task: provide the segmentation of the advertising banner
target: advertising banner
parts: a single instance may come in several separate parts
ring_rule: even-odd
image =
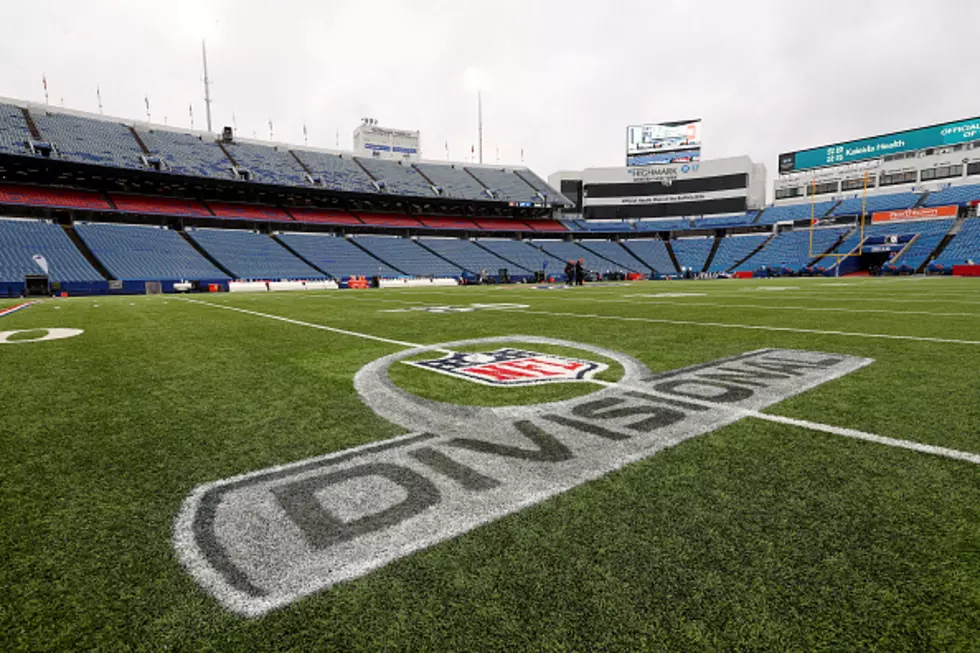
[[[872,223],[879,223],[899,221],[935,218],[956,218],[958,211],[958,206],[948,206],[924,208],[917,208],[894,211],[887,211],[877,212],[872,215]]]

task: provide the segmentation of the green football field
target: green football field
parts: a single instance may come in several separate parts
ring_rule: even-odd
[[[0,318],[0,650],[348,651],[353,650],[980,650],[980,280],[960,278],[848,278],[757,281],[647,282],[578,288],[491,287],[203,295],[73,298],[44,301]],[[590,363],[594,376],[538,385],[492,386],[407,363],[492,353],[505,347]],[[339,477],[308,488],[294,479],[367,460],[390,475]],[[755,379],[724,370],[754,356],[770,356]],[[678,389],[679,379],[713,370],[708,390]],[[408,415],[412,406],[441,407],[442,423]],[[771,363],[780,356],[826,361],[793,369]],[[524,424],[516,437],[493,420]],[[417,348],[482,338],[496,341]]]

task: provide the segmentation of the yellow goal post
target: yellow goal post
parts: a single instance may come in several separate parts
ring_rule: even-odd
[[[813,234],[815,226],[818,220],[815,214],[816,182],[815,177],[811,181],[811,186],[810,190],[811,200],[811,212],[809,228],[809,247],[808,252],[810,260],[818,256],[833,257],[836,261],[836,266],[840,264],[841,259],[861,255],[860,245],[864,241],[866,218],[867,194],[869,179],[869,173],[866,171],[863,176],[862,205],[859,220],[859,245],[854,253],[842,253],[834,252],[823,254],[822,252],[814,253],[813,248]]]

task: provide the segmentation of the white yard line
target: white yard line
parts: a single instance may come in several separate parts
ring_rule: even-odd
[[[428,345],[386,338],[358,332],[307,322],[270,314],[219,304],[190,299],[184,299],[185,302],[257,316],[292,324],[316,329],[395,345],[407,348],[429,348]],[[438,348],[431,348],[432,350],[450,354],[455,352]]]
[[[973,453],[883,436],[857,430],[765,413],[697,399],[685,397],[685,401],[713,408],[720,408],[758,419],[842,436],[933,455],[980,464],[980,454]],[[186,302],[231,311],[325,331],[391,344],[407,348],[427,348],[433,351],[450,354],[455,352],[425,345],[375,336],[369,334],[316,324],[275,315],[192,299],[182,299]],[[591,317],[682,324],[785,331],[797,331],[843,335],[861,335],[869,337],[881,337],[972,344],[980,344],[980,342],[921,338],[906,336],[888,336],[880,334],[846,334],[839,332],[828,332],[770,327],[756,327],[741,325],[730,325],[635,318],[628,318],[569,313],[556,313],[537,311],[515,310],[511,312],[565,316]],[[670,399],[677,398],[645,388],[624,386],[629,389]],[[609,387],[619,384],[594,380],[590,382]]]
[[[546,315],[560,317],[570,317],[666,324],[686,326],[701,326],[705,327],[802,333],[878,339],[889,339],[954,344],[980,345],[979,341],[900,335],[852,332],[757,325],[731,324],[725,323],[619,316],[567,312],[539,311],[527,309],[505,309],[500,312],[505,312]]]

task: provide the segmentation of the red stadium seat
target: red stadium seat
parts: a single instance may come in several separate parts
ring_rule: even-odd
[[[404,215],[384,214],[357,214],[357,216],[365,225],[380,226],[413,227],[418,227],[422,226],[418,221]]]
[[[36,206],[98,210],[112,210],[112,208],[102,195],[93,191],[74,190],[55,188],[43,188],[10,184],[2,184],[0,188],[0,204],[6,204],[26,206]]]
[[[276,207],[222,202],[207,202],[218,218],[251,220],[258,221],[277,221],[288,222],[292,221],[288,214]]]
[[[318,209],[302,208],[287,208],[289,214],[298,222],[318,223],[346,225],[359,225],[363,224],[357,218],[350,214],[339,211],[327,211]]]
[[[473,222],[461,218],[439,217],[434,217],[422,216],[419,219],[423,226],[434,228],[455,229],[464,229],[471,230],[479,228]]]
[[[145,214],[159,214],[179,216],[204,217],[211,217],[210,213],[204,205],[194,200],[164,197],[151,197],[135,195],[110,194],[110,197],[120,211]]]
[[[530,220],[523,220],[532,230],[537,231],[562,232],[567,231],[566,227],[556,220],[538,219],[534,219]]]
[[[480,229],[503,231],[527,231],[531,228],[526,224],[520,220],[506,218],[486,218],[482,219],[475,219],[474,221]]]

